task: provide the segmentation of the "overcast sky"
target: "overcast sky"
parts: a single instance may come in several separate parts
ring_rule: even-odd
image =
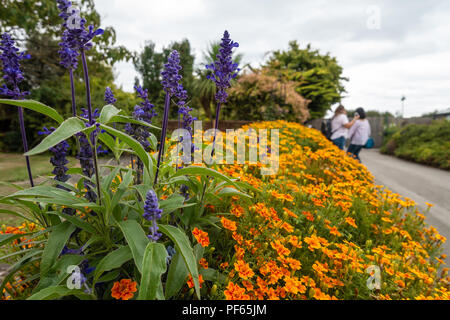
[[[240,43],[238,51],[244,55],[244,61],[258,67],[264,60],[268,51],[286,49],[290,40],[297,40],[303,48],[308,42],[323,53],[330,52],[344,68],[344,75],[351,80],[346,83],[347,97],[342,101],[348,109],[354,109],[361,106],[373,110],[397,112],[401,110],[401,96],[406,95],[405,116],[416,116],[439,109],[450,109],[450,1],[445,0],[278,0],[136,0],[95,0],[97,10],[102,15],[102,26],[113,26],[117,33],[117,43],[135,51],[141,50],[146,40],[153,40],[159,49],[173,41],[188,38],[194,50],[197,64],[209,42],[219,40],[225,29],[230,32],[232,39]],[[131,91],[136,73],[131,63],[120,63],[116,65],[117,84],[127,91]]]

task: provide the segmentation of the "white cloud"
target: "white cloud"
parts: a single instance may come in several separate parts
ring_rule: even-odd
[[[443,0],[400,0],[396,1],[382,0],[309,0],[305,1],[291,0],[238,0],[187,0],[96,0],[96,6],[103,19],[103,24],[113,26],[117,33],[117,43],[126,46],[132,50],[140,50],[146,40],[153,40],[159,49],[174,40],[189,39],[198,59],[209,42],[218,40],[225,29],[229,30],[232,38],[240,43],[239,52],[244,54],[244,61],[257,65],[263,61],[266,52],[286,48],[289,40],[297,39],[302,46],[309,42],[322,52],[330,52],[344,66],[344,75],[351,79],[346,86],[349,95],[343,102],[350,108],[364,106],[372,109],[396,111],[400,109],[400,96],[407,95],[406,116],[415,116],[439,108],[444,109],[450,107],[450,43],[447,38],[450,33],[450,2]],[[131,92],[136,74],[131,63],[118,63],[116,67],[117,83]],[[367,25],[367,8],[371,5],[379,6],[381,15],[380,30],[368,30]]]

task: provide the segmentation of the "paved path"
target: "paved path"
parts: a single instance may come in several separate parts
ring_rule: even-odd
[[[369,170],[374,175],[376,184],[385,186],[395,192],[416,202],[419,208],[424,212],[427,207],[424,202],[434,204],[427,216],[426,222],[433,226],[438,230],[440,234],[447,238],[447,243],[444,244],[444,252],[447,256],[446,263],[450,265],[450,172],[402,160],[394,157],[381,154],[378,149],[364,149],[360,155],[362,162]]]

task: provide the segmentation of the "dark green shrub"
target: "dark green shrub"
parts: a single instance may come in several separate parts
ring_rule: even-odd
[[[388,128],[385,133],[385,142],[380,152],[394,155],[401,158],[433,166],[444,169],[450,170],[450,121],[436,121],[429,125],[422,125],[410,124],[400,129],[395,127]]]

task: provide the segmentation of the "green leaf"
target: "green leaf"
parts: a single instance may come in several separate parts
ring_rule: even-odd
[[[69,171],[68,169],[67,174],[74,174],[83,175],[83,171],[82,168],[69,168]]]
[[[171,178],[184,175],[208,176],[216,178],[220,180],[224,180],[238,189],[240,189],[238,185],[228,177],[217,171],[210,168],[195,166],[188,166],[190,167],[183,168],[177,171]]]
[[[8,271],[9,272],[7,276],[3,279],[3,281],[0,286],[0,292],[3,292],[3,290],[7,283],[11,281],[13,278],[14,274],[22,268],[35,262],[39,261],[42,257],[35,257],[43,252],[40,250],[34,250],[36,251],[31,251],[24,256],[12,266],[10,268]]]
[[[115,152],[116,147],[116,143],[114,138],[109,134],[105,132],[98,134],[98,139],[112,151]]]
[[[121,110],[112,105],[109,104],[109,105],[104,106],[101,111],[100,115],[97,121],[103,124],[107,124],[110,122],[111,118],[115,116],[121,112]]]
[[[115,192],[111,202],[111,208],[114,208],[120,201],[126,192],[130,190],[129,186],[131,183],[133,178],[132,171],[130,170],[124,175],[123,180],[118,187],[116,192]]]
[[[140,125],[148,127],[153,129],[160,130],[162,129],[144,121],[137,120],[131,117],[122,115],[114,115],[110,120],[110,122],[123,123],[131,123]]]
[[[179,292],[185,283],[186,279],[189,274],[188,270],[181,254],[177,251],[173,257],[169,267],[166,284],[165,291],[165,299],[169,299]]]
[[[164,210],[163,211],[163,215],[169,214],[178,209],[181,208],[190,206],[195,205],[195,204],[196,203],[184,205],[185,199],[182,195],[173,194],[168,198],[159,202],[160,206],[160,209]]]
[[[209,281],[218,282],[222,284],[226,284],[227,280],[227,277],[216,270],[211,268],[207,268],[209,269],[202,269],[201,268],[200,273],[205,281]]]
[[[121,271],[122,270],[118,269],[107,273],[100,277],[98,280],[99,283],[104,282],[109,282],[115,280],[120,275]]]
[[[75,117],[71,117],[63,122],[61,124],[56,130],[49,135],[39,144],[31,150],[24,154],[27,156],[30,156],[38,154],[46,151],[50,148],[56,145],[62,141],[67,139],[79,132],[90,128],[86,128],[85,123],[81,120]]]
[[[31,100],[20,100],[4,99],[0,99],[0,103],[10,105],[26,108],[40,113],[45,115],[53,119],[59,123],[63,122],[64,120],[62,116],[54,109],[41,103],[37,101]]]
[[[82,300],[92,300],[93,296],[90,295],[83,292],[82,290],[70,289],[64,286],[53,286],[43,289],[26,299],[28,300],[54,300],[66,296],[75,296]]]
[[[224,187],[226,188],[222,188],[217,194],[217,195],[224,196],[241,196],[249,198],[253,198],[251,196],[245,193],[239,191],[231,187]]]
[[[165,234],[174,242],[176,246],[176,250],[179,251],[182,256],[187,268],[193,279],[196,293],[198,298],[200,299],[200,292],[198,274],[198,270],[195,256],[189,240],[185,233],[181,230],[175,227],[168,225],[164,225],[160,224],[159,227],[160,231]]]
[[[161,278],[162,274],[166,271],[166,262],[167,252],[164,246],[160,243],[150,242],[147,246],[144,255],[142,263],[142,278],[140,283],[138,300],[154,300],[157,295],[157,290],[161,283]]]
[[[133,257],[132,253],[129,246],[124,246],[109,253],[100,261],[96,267],[93,282],[96,283],[99,278],[104,272],[109,271],[122,266],[126,262],[132,259]]]
[[[44,249],[42,256],[41,265],[41,276],[44,276],[50,269],[54,264],[71,235],[76,228],[76,226],[72,224],[68,221],[66,221],[54,227],[50,235],[47,243]]]
[[[2,246],[7,243],[17,239],[24,236],[22,235],[24,234],[0,234],[0,246]]]
[[[37,286],[34,288],[33,293],[38,292],[44,288],[59,285],[63,282],[63,280],[71,275],[67,272],[69,266],[78,265],[86,258],[82,255],[66,254],[57,259],[57,261],[45,275],[40,274],[40,280]]]
[[[151,162],[151,160],[148,154],[139,142],[130,136],[120,131],[108,126],[101,124],[100,123],[100,127],[106,131],[119,138],[124,142],[130,146],[133,150],[138,156],[145,166],[147,170],[150,170]]]
[[[93,234],[97,233],[96,229],[90,224],[75,216],[72,216],[61,212],[55,211],[51,211],[53,212],[49,212],[46,214],[52,214],[57,215],[69,221],[74,225],[92,234]]]
[[[118,222],[118,225],[122,231],[129,246],[131,250],[137,269],[142,273],[142,263],[145,250],[149,242],[149,240],[141,226],[137,222],[133,220],[124,221]]]
[[[11,187],[18,190],[22,190],[25,188],[21,186],[13,183],[2,181],[0,181],[0,185],[7,186],[7,187]]]

